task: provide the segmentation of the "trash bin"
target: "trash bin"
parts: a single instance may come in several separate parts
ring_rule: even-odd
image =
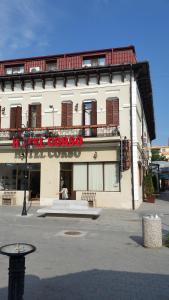
[[[142,222],[143,234],[143,243],[144,247],[151,248],[157,248],[162,247],[162,231],[161,218],[157,215],[154,216],[152,215],[148,216],[143,216]]]

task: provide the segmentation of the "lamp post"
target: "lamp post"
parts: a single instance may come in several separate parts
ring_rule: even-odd
[[[24,195],[23,204],[22,211],[21,215],[23,216],[27,215],[26,202],[26,198],[27,182],[28,177],[27,174],[27,169],[28,163],[27,165],[28,149],[28,141],[27,137],[24,136],[24,138],[22,142],[22,145],[25,151],[23,155],[24,158],[25,156],[24,172]],[[26,127],[23,123],[22,126]]]
[[[28,148],[28,143],[27,139],[28,138],[24,139],[25,156],[24,172],[24,195],[23,206],[21,215],[23,216],[27,215],[26,202],[26,198],[27,182],[28,177],[27,174],[27,167],[28,163],[27,165]]]
[[[49,108],[52,109],[52,126],[54,126],[54,106],[53,105],[49,105]]]

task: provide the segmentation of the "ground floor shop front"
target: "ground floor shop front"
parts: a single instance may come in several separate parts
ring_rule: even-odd
[[[120,146],[119,142],[108,141],[100,143],[89,143],[77,148],[59,148],[55,148],[29,149],[27,155],[27,162],[22,150],[23,149],[15,149],[6,146],[1,150],[0,157],[0,200],[3,205],[4,194],[9,194],[12,192],[15,197],[14,205],[22,205],[23,195],[25,188],[27,192],[27,201],[39,203],[42,206],[51,205],[54,199],[61,199],[61,192],[63,185],[67,186],[69,199],[76,200],[80,200],[91,193],[94,197],[96,207],[132,208],[131,169],[121,172]],[[25,176],[25,169],[26,171],[26,179]]]

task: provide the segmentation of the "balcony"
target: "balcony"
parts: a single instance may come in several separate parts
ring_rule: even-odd
[[[0,129],[0,143],[2,144],[15,138],[23,139],[24,138],[40,138],[59,137],[57,136],[62,137],[81,136],[87,139],[88,138],[95,138],[118,137],[121,135],[117,126],[110,125],[110,126],[104,124],[100,124],[98,125],[88,125],[84,126],[76,125],[78,126],[61,127],[61,126],[34,128],[24,128],[12,129],[8,128]]]

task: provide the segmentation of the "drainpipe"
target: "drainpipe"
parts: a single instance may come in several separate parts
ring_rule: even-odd
[[[142,99],[141,102],[141,110],[142,124],[142,154],[140,155],[144,155],[143,151],[144,151],[143,147],[144,147],[143,141],[144,131],[144,119],[143,108]],[[140,174],[142,174],[142,201],[144,201],[144,180],[143,182],[144,178],[144,172]],[[142,167],[142,172],[143,170],[143,165]]]
[[[133,157],[133,129],[132,125],[133,127],[132,112],[132,64],[130,64],[130,129],[131,145],[131,184],[132,200],[132,209],[135,210],[134,191],[134,174]]]

